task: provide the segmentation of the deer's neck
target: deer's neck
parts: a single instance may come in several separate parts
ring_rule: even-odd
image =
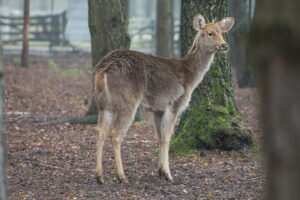
[[[210,67],[214,57],[214,53],[204,53],[199,50],[193,52],[189,51],[189,52],[184,59],[187,65],[190,70],[190,76],[187,78],[189,79],[188,81],[189,85],[192,90],[201,82],[205,74],[206,74]]]

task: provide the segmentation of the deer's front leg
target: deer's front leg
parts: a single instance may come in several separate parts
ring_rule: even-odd
[[[170,172],[169,163],[169,145],[171,137],[173,133],[174,128],[177,117],[177,114],[173,113],[170,109],[166,109],[161,121],[161,132],[160,145],[159,164],[158,169],[160,175],[164,176],[167,180],[172,181],[173,181],[173,179]]]

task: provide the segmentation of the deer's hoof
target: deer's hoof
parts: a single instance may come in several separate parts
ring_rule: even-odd
[[[159,169],[158,172],[160,177],[162,177],[166,179],[167,181],[172,182],[173,182],[173,179],[170,173],[167,173],[161,169]]]
[[[118,177],[119,182],[122,184],[128,184],[129,183],[127,179],[124,177]]]
[[[104,180],[103,175],[99,176],[97,174],[96,179],[97,183],[102,184],[104,184]]]

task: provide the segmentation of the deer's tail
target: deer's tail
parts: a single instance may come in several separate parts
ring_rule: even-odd
[[[99,64],[95,67],[95,93],[98,97],[99,96],[104,92],[106,81],[105,82],[105,77],[108,66],[103,65]]]

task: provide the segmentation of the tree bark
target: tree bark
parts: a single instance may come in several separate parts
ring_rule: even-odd
[[[217,148],[229,150],[234,149],[240,149],[245,145],[251,144],[253,139],[252,133],[245,127],[241,119],[234,102],[231,75],[231,70],[228,63],[228,56],[223,54],[216,55],[210,71],[206,74],[203,80],[193,93],[189,108],[182,116],[171,145],[171,152],[177,153],[186,152],[201,148]],[[182,55],[186,54],[196,33],[193,28],[192,23],[193,18],[196,14],[201,13],[205,17],[208,22],[219,20],[227,16],[229,0],[204,0],[200,1],[194,0],[186,0],[182,2],[181,27]]]
[[[231,16],[237,19],[230,36],[229,45],[230,43],[230,59],[233,66],[236,70],[237,74],[237,83],[240,88],[248,88],[254,86],[253,71],[251,70],[251,66],[249,60],[249,52],[248,45],[250,26],[251,21],[250,17],[249,8],[249,0],[231,0],[230,7],[230,12]]]
[[[29,49],[29,32],[30,14],[30,0],[24,0],[24,14],[23,19],[24,17],[23,30],[23,44],[21,58],[21,66],[24,67],[28,67],[29,63],[28,53]]]
[[[253,55],[255,64],[260,75],[261,84],[262,106],[261,112],[263,120],[264,130],[264,141],[267,154],[268,170],[268,195],[267,199],[274,200],[296,200],[300,199],[300,192],[299,188],[300,182],[300,158],[299,154],[300,150],[300,125],[299,121],[300,105],[300,59],[299,55],[300,49],[300,28],[298,25],[300,17],[300,2],[297,0],[289,0],[285,1],[275,0],[261,0],[256,3],[256,9],[251,37],[251,51]]]
[[[3,58],[2,41],[0,36],[0,199],[3,200],[1,199],[5,200],[8,199],[7,188],[6,175],[5,171],[6,165],[6,143],[4,129],[4,73]]]
[[[156,42],[156,53],[158,56],[165,57],[173,57],[173,0],[160,0],[158,1],[157,2],[157,11],[156,15],[157,19]]]
[[[106,54],[113,50],[122,49],[128,49],[130,45],[130,40],[129,36],[127,32],[128,24],[128,19],[125,11],[124,4],[123,0],[88,0],[89,14],[89,26],[91,37],[91,41],[92,63],[94,67]],[[97,109],[95,103],[94,98],[85,116],[90,115],[97,114]]]

